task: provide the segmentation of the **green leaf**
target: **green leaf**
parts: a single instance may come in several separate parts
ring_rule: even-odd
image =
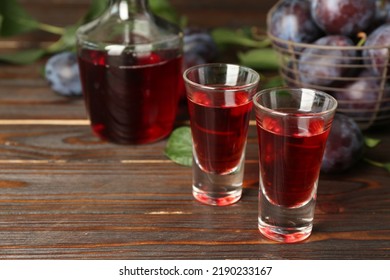
[[[238,53],[238,57],[240,61],[240,63],[246,66],[257,69],[273,70],[277,70],[279,68],[278,57],[276,52],[271,48],[264,48],[262,49],[257,49],[251,50],[247,52],[240,52]]]
[[[86,14],[84,16],[81,21],[83,23],[89,22],[93,20],[103,13],[102,12],[107,8],[107,6],[109,1],[107,0],[92,0],[88,10]]]
[[[76,33],[77,29],[79,26],[77,23],[76,25],[72,25],[65,28],[64,33],[58,41],[51,45],[47,48],[47,52],[52,53],[59,52],[71,49],[74,49],[76,45]]]
[[[16,64],[29,64],[37,60],[47,53],[42,49],[29,49],[27,50],[19,51],[15,53],[1,54],[0,55],[0,61]]]
[[[365,161],[374,166],[386,169],[389,173],[390,171],[390,162],[385,162],[385,163],[372,160],[368,158],[364,158]]]
[[[264,85],[263,88],[265,89],[269,88],[280,87],[284,85],[284,81],[282,77],[280,76],[276,76],[278,77],[273,77],[273,78],[268,80]]]
[[[383,167],[389,172],[390,172],[390,162],[388,163],[384,163]]]
[[[180,127],[174,130],[168,140],[164,151],[166,156],[178,164],[186,166],[192,166],[192,139],[190,127],[184,126],[185,127]]]
[[[365,143],[367,147],[372,148],[376,147],[381,141],[381,139],[372,138],[365,136],[364,139]]]
[[[157,15],[171,22],[176,24],[180,24],[183,23],[183,20],[178,14],[174,8],[169,2],[168,0],[149,0],[150,9]]]
[[[262,48],[270,46],[270,41],[269,39],[259,40],[255,40],[251,38],[246,34],[242,32],[237,32],[237,31],[225,28],[215,28],[211,33],[212,36],[215,42],[219,45],[234,44],[245,47]]]
[[[0,15],[2,18],[2,22],[0,32],[0,36],[12,36],[16,35],[36,29],[37,21],[32,18],[16,0],[2,0],[0,3]]]
[[[35,20],[21,18],[17,21],[23,25],[30,26],[31,30],[38,29],[54,34],[61,35],[64,33],[64,28],[55,26],[48,24],[43,23],[35,21]]]
[[[91,21],[95,19],[102,14],[102,13],[107,7],[109,0],[92,0],[88,10],[84,16],[76,23],[72,25],[62,28],[62,33],[60,39],[48,47],[46,50],[49,53],[54,53],[69,50],[75,49],[76,45],[76,32],[79,27],[83,24]],[[38,26],[41,27],[42,23]],[[51,30],[46,30],[49,31]]]

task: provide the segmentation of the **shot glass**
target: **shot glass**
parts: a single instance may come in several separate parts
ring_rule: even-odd
[[[237,65],[214,63],[195,66],[186,70],[183,74],[186,88],[193,143],[193,176],[192,189],[193,195],[198,201],[210,205],[222,206],[233,204],[241,198],[243,180],[245,152],[247,134],[252,107],[252,98],[256,91],[260,78],[257,72],[249,68]]]
[[[255,108],[259,148],[259,207],[258,226],[261,233],[270,239],[286,243],[299,242],[309,237],[312,230],[318,181],[323,154],[337,105],[337,101],[331,96],[323,92],[302,88],[274,88],[261,91],[254,96],[253,101]]]

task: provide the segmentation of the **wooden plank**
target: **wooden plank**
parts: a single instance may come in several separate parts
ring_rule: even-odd
[[[64,160],[68,161],[81,160],[97,161],[102,160],[112,160],[116,161],[121,160],[136,160],[151,159],[162,160],[166,159],[164,152],[166,141],[162,141],[142,146],[122,145],[116,145],[99,140],[91,131],[88,121],[84,120],[25,120],[0,120],[0,159],[4,159],[17,160],[21,159],[28,160]],[[257,144],[256,140],[249,139],[247,147],[247,160],[257,160]],[[251,135],[255,134],[255,127],[251,126]]]
[[[1,154],[9,153],[8,147],[16,147],[0,164],[1,175],[0,186],[0,213],[3,218],[0,224],[0,258],[79,258],[147,259],[151,258],[172,259],[232,258],[297,259],[380,259],[389,257],[388,247],[390,227],[388,176],[386,172],[363,163],[348,174],[333,176],[322,176],[320,181],[314,231],[309,240],[295,246],[296,250],[290,250],[290,245],[276,244],[262,237],[256,229],[258,172],[255,150],[255,126],[251,126],[248,146],[251,151],[246,167],[244,196],[240,202],[231,207],[211,207],[200,204],[191,197],[191,169],[179,166],[168,161],[161,154],[165,141],[150,145],[132,147],[110,144],[99,141],[88,131],[88,125],[72,126],[33,125],[25,132],[24,125],[0,126],[1,135],[16,135],[2,139],[16,141],[17,145],[6,145]],[[80,135],[86,134],[97,142],[93,144],[80,141],[62,141],[74,133],[74,138],[81,139]],[[129,156],[135,160],[126,161]]]
[[[2,170],[0,208],[2,219],[0,226],[0,258],[104,258],[125,259],[154,258],[169,259],[176,258],[191,259],[214,258],[319,259],[334,258],[377,259],[388,257],[388,246],[390,238],[389,219],[390,214],[387,209],[389,192],[384,185],[368,186],[354,180],[340,190],[337,181],[326,179],[322,180],[319,194],[313,235],[306,241],[293,247],[290,251],[291,245],[276,244],[262,237],[257,230],[257,183],[245,187],[244,196],[240,202],[230,207],[214,207],[203,205],[193,199],[190,192],[191,170],[168,163],[153,163],[145,165],[129,164],[73,162],[66,163],[20,165],[0,164]],[[339,201],[341,207],[336,210],[335,201]],[[380,214],[383,219],[379,224],[376,218]]]
[[[211,1],[207,0],[191,1],[171,0],[169,1],[176,10],[187,18],[190,25],[205,27],[227,26],[236,27],[241,27],[246,25],[265,26],[265,16],[267,12],[277,1],[275,0],[260,1],[252,0],[241,0],[238,6],[236,0],[215,0]],[[19,0],[22,5],[36,18],[44,22],[62,26],[74,23],[87,11],[90,0],[82,0],[78,1],[72,0],[51,1],[37,0]],[[66,17],[62,16],[66,13]]]

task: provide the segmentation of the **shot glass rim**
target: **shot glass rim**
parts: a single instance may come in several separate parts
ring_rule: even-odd
[[[267,112],[270,114],[281,116],[301,117],[314,116],[320,116],[329,114],[332,112],[336,111],[338,104],[337,100],[329,94],[323,91],[315,89],[303,87],[275,87],[273,88],[263,89],[256,93],[253,97],[253,103],[255,106],[255,108],[258,108]],[[263,95],[267,93],[276,90],[276,91],[283,90],[287,90],[291,92],[298,92],[309,91],[315,94],[318,94],[325,97],[330,99],[333,103],[333,106],[326,110],[319,112],[303,112],[306,114],[297,116],[293,113],[283,112],[272,109],[259,104],[257,100],[259,96]]]
[[[200,64],[190,67],[184,71],[183,76],[184,81],[189,84],[193,86],[200,87],[205,90],[220,91],[237,91],[257,86],[260,81],[260,74],[256,71],[249,67],[240,65],[239,64],[223,63],[207,63],[203,64]],[[205,67],[209,67],[211,66],[217,67],[226,66],[231,66],[238,67],[252,74],[256,77],[255,81],[242,85],[226,85],[223,89],[219,86],[211,86],[198,83],[191,80],[187,77],[188,73],[193,70]]]

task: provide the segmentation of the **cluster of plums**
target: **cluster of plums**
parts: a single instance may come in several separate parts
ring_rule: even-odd
[[[284,56],[282,68],[282,74],[287,84],[292,85],[316,88],[332,94],[339,102],[339,111],[348,115],[358,122],[367,123],[377,121],[390,121],[390,98],[389,73],[390,21],[390,4],[382,0],[284,0],[278,2],[270,11],[267,24],[269,33],[274,42],[275,49]]]

